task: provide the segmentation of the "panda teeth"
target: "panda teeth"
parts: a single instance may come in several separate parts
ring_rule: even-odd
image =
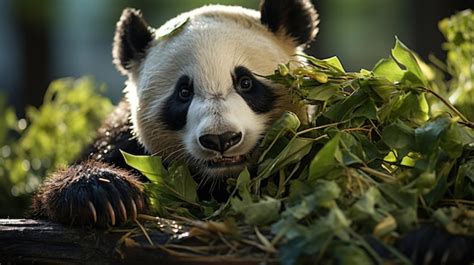
[[[228,162],[238,162],[243,159],[242,158],[239,154],[239,156],[229,157],[225,157],[225,156],[213,159],[212,161],[217,163]]]
[[[228,157],[224,156],[212,159],[211,161],[210,159],[211,164],[216,165],[235,164],[239,163],[244,161],[245,158],[243,156],[239,155],[238,156]]]

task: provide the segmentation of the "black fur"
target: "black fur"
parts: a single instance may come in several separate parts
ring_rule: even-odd
[[[174,92],[170,95],[162,109],[160,115],[160,117],[164,123],[167,129],[175,131],[182,129],[185,126],[187,117],[188,110],[192,100],[192,96],[188,101],[184,101],[179,97],[180,90],[183,86],[190,90],[193,94],[193,84],[189,77],[184,74],[177,82],[175,86]]]
[[[140,155],[145,155],[146,151],[133,134],[131,130],[130,113],[129,105],[126,101],[122,101],[103,123],[93,143],[84,150],[78,161],[94,160],[113,165],[113,166],[130,170],[131,168],[126,164],[120,151],[121,150],[131,154]]]
[[[140,11],[130,8],[125,8],[117,25],[114,38],[113,51],[112,50],[114,62],[118,70],[124,74],[127,74],[130,69],[143,58],[145,52],[150,43],[153,39],[153,31],[143,17]]]
[[[307,43],[313,40],[317,32],[318,16],[316,11],[310,0],[263,0],[260,5],[261,17],[261,22],[269,28],[272,32],[276,33],[282,31],[288,35],[299,45]]]
[[[275,102],[277,99],[277,95],[267,86],[261,82],[257,80],[250,70],[242,66],[237,66],[232,75],[234,88],[240,96],[244,99],[251,109],[257,113],[261,114],[266,113],[270,111],[274,108]],[[237,82],[243,76],[247,76],[251,78],[253,86],[251,90],[247,91],[243,91],[239,90]]]

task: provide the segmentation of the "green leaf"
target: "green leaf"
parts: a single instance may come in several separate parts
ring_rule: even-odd
[[[417,227],[418,223],[417,211],[415,207],[412,207],[408,208],[398,209],[392,212],[392,214],[395,218],[399,228],[401,232],[407,232],[411,231]]]
[[[279,218],[279,211],[282,203],[278,200],[270,197],[266,197],[254,203],[248,203],[235,197],[232,197],[231,202],[232,208],[238,213],[243,214],[245,218],[245,222],[250,225],[262,225],[274,222],[276,220]]]
[[[332,250],[333,255],[337,261],[337,264],[342,265],[365,264],[373,264],[373,260],[369,257],[364,249],[361,248],[351,244],[352,245],[342,245],[334,247]]]
[[[417,202],[417,196],[416,192],[403,190],[399,185],[389,184],[382,184],[378,186],[382,192],[386,197],[386,199],[394,203],[400,207],[401,208],[415,208],[416,210]]]
[[[270,223],[277,219],[278,220],[281,203],[280,201],[270,197],[266,197],[255,202],[254,203],[249,190],[250,178],[250,174],[246,168],[239,176],[237,180],[237,186],[239,193],[239,197],[235,196],[229,199],[233,210],[236,212],[244,215],[245,221],[247,224],[254,225],[261,225]]]
[[[456,198],[474,200],[474,159],[471,159],[464,164],[460,166],[455,179],[454,194]]]
[[[339,90],[341,89],[340,86],[332,83],[327,83],[314,87],[309,87],[308,92],[307,99],[317,101],[326,101],[338,93]]]
[[[328,63],[330,65],[345,73],[345,71],[338,57],[335,56],[322,60]]]
[[[265,136],[260,145],[261,148],[265,148],[269,146],[273,142],[277,139],[282,136],[287,132],[296,132],[299,127],[300,127],[301,123],[298,117],[295,113],[289,111],[285,111],[282,115],[277,121],[273,123],[271,128],[266,132]]]
[[[415,146],[415,130],[407,125],[403,121],[397,120],[383,129],[382,133],[382,139],[389,147],[397,149],[401,149]]]
[[[291,217],[297,220],[303,219],[310,214],[314,212],[317,207],[331,207],[333,202],[340,196],[341,190],[337,184],[334,181],[316,180],[314,184],[312,184],[313,188],[311,194],[306,196],[302,193],[298,194],[301,190],[293,188],[290,192],[293,194],[289,195],[294,198],[301,198],[295,204],[285,210],[282,214],[283,217]]]
[[[155,31],[155,35],[159,40],[163,40],[168,39],[174,36],[183,30],[185,25],[190,21],[190,17],[186,16],[179,16],[169,21]]]
[[[121,152],[124,158],[126,163],[133,168],[137,169],[139,171],[145,176],[153,183],[162,183],[164,178],[166,177],[166,171],[162,164],[161,157],[155,156],[138,156],[127,153],[121,150]]]
[[[181,198],[188,202],[194,203],[198,201],[197,191],[198,185],[192,177],[188,169],[185,165],[174,162],[170,166],[168,170],[170,176],[166,180],[168,187],[175,191]]]
[[[396,37],[396,44],[392,51],[392,55],[396,62],[402,65],[406,68],[407,73],[405,73],[405,77],[414,82],[415,85],[420,85],[425,86],[427,83],[426,77],[424,75],[417,61],[415,53],[408,48]],[[414,78],[409,75],[411,74]]]
[[[445,131],[440,142],[440,145],[443,150],[446,151],[450,158],[453,159],[459,158],[462,154],[464,150],[464,146],[470,143],[470,142],[474,142],[474,140],[466,135],[466,131],[458,125],[456,121],[449,120],[450,125]]]
[[[335,234],[337,236],[341,239],[345,241],[351,240],[350,239],[350,237],[347,231],[347,230],[350,226],[351,222],[345,215],[338,207],[333,207],[329,212],[329,213],[326,218],[323,219],[328,225],[332,227]]]
[[[259,170],[260,172],[258,176],[259,179],[264,179],[268,177],[272,174],[278,171],[279,169],[291,164],[294,164],[300,161],[303,157],[307,155],[311,149],[313,143],[313,139],[300,137],[293,137],[286,147],[278,154],[278,156],[265,166],[263,169]]]
[[[378,98],[372,95],[371,94],[371,99],[375,101],[377,103],[382,103],[387,104],[391,98],[392,96],[393,98],[394,93],[397,93],[397,85],[382,77],[375,77],[366,81],[365,84],[361,80],[361,84],[362,90],[365,86],[366,87],[370,88],[369,91],[372,90],[378,97]]]
[[[369,119],[375,120],[377,117],[377,110],[374,101],[371,99],[369,99],[365,104],[357,108],[352,115],[352,117],[363,117]]]
[[[418,124],[422,124],[429,119],[429,108],[428,103],[426,99],[425,94],[420,93],[408,92],[402,99],[398,108],[393,110],[392,117],[398,118],[402,118],[406,120],[410,120]]]
[[[327,142],[324,146],[316,155],[311,162],[309,168],[309,180],[315,180],[324,176],[336,168],[340,167],[340,163],[342,160],[342,154],[339,146],[340,140],[340,134],[336,134],[331,140]]]
[[[427,154],[434,152],[438,148],[443,135],[447,130],[451,124],[449,119],[446,117],[442,117],[427,123],[420,127],[415,129],[415,137],[417,149],[423,153]]]
[[[373,70],[374,75],[376,76],[385,78],[392,82],[392,83],[401,81],[405,73],[399,66],[392,58],[387,58],[389,59],[383,59],[379,61],[376,65]]]
[[[328,108],[324,115],[334,121],[342,121],[346,119],[359,107],[365,104],[368,100],[368,96],[363,90],[358,90],[352,94],[352,95]]]
[[[381,217],[378,215],[376,215],[375,206],[378,200],[382,197],[377,188],[371,187],[351,208],[350,212],[351,216],[354,220],[361,219],[365,219],[369,217],[376,218],[374,219],[378,219]]]
[[[239,194],[242,199],[243,203],[251,203],[252,201],[251,195],[249,190],[250,178],[250,174],[247,168],[245,168],[239,175],[239,176],[236,183]]]

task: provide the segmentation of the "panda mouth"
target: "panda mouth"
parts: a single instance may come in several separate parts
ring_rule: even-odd
[[[208,166],[213,168],[226,167],[238,165],[243,164],[246,160],[246,158],[244,156],[240,155],[237,156],[229,157],[224,156],[215,158],[207,161]]]

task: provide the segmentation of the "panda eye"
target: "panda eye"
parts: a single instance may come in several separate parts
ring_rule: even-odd
[[[250,91],[251,90],[253,86],[253,82],[251,78],[249,76],[245,75],[240,77],[238,82],[239,90],[246,92]]]
[[[184,86],[180,88],[179,93],[179,98],[184,102],[188,101],[192,96],[192,92],[188,86]]]

